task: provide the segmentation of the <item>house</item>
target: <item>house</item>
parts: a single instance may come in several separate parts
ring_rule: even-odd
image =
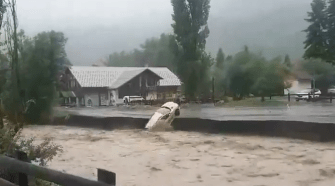
[[[148,100],[154,100],[161,99],[166,100],[176,98],[179,89],[181,85],[179,78],[166,67],[110,67],[88,66],[71,66],[66,69],[64,74],[62,80],[66,86],[66,90],[63,90],[60,94],[71,102],[73,102],[75,96],[77,106],[105,106],[118,104],[122,104],[124,95],[125,96],[139,95]]]
[[[284,92],[285,96],[289,91],[291,94],[295,94],[305,89],[312,88],[312,83],[313,77],[306,72],[304,71],[296,71],[291,77],[288,81],[291,85],[291,86],[288,90],[284,90]]]

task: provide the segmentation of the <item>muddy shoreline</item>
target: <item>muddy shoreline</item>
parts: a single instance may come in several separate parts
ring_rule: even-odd
[[[219,121],[196,118],[176,118],[172,124],[175,130],[180,131],[189,131],[205,133],[211,133],[216,134],[220,133],[249,135],[248,134],[273,137],[283,137],[316,141],[324,142],[335,141],[335,124],[325,123],[320,123],[296,121],[280,121],[276,120],[262,121]],[[120,117],[98,117],[78,115],[70,115],[69,119],[59,118],[55,118],[52,125],[57,125],[74,126],[88,128],[109,130],[122,129],[144,129],[146,122],[147,124],[148,119],[142,118]]]

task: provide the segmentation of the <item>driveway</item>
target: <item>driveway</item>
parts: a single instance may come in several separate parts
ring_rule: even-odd
[[[335,123],[335,104],[326,102],[316,102],[314,103],[301,102],[297,103],[289,103],[285,105],[273,106],[251,107],[236,106],[232,107],[222,106],[224,107],[216,106],[212,104],[197,104],[189,105],[191,104],[182,105],[180,118],[197,118],[221,121],[227,121],[231,120],[238,121],[242,120],[264,121],[269,120],[292,121],[314,122],[319,123]],[[89,116],[100,117],[122,117],[145,118],[150,118],[150,117],[158,107],[150,106],[137,105],[135,106],[131,106],[84,108],[63,108],[58,107],[57,110],[64,111],[72,114]]]

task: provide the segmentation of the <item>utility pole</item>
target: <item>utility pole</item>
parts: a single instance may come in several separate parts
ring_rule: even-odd
[[[212,79],[212,100],[215,106],[215,99],[214,101],[215,96],[214,95],[214,89],[215,91],[214,87],[215,89],[214,76]]]
[[[315,97],[315,72],[314,70],[313,77],[313,100]]]

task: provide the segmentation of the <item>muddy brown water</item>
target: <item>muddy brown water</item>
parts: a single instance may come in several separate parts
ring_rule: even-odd
[[[180,186],[197,186],[208,185],[219,186],[223,185],[238,186],[250,185],[255,186],[297,186],[327,186],[335,184],[335,143],[324,143],[286,138],[270,137],[224,133],[219,134],[188,131],[177,131],[153,133],[137,129],[121,129],[105,130],[89,128],[64,126],[26,126],[22,132],[22,136],[27,138],[36,137],[36,143],[41,143],[43,139],[52,138],[54,143],[62,145],[64,152],[58,154],[49,164],[49,168],[91,179],[97,180],[97,167],[115,172],[118,186]]]

